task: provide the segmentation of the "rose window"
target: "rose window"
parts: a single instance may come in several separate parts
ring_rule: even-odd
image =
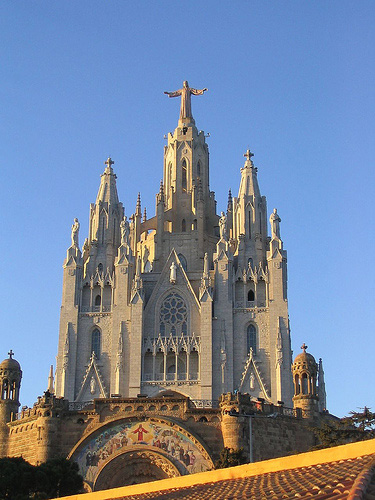
[[[165,299],[160,310],[160,333],[165,336],[170,334],[175,335],[181,335],[181,333],[187,333],[187,319],[188,317],[186,304],[185,303],[181,296],[176,293],[170,293]]]

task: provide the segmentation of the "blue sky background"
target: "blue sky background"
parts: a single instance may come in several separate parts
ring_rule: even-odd
[[[62,283],[62,265],[74,216],[81,221],[81,245],[88,231],[89,202],[94,202],[107,155],[114,159],[120,197],[129,216],[134,210],[138,190],[150,216],[154,215],[155,197],[162,174],[164,134],[176,128],[179,110],[178,99],[168,99],[162,91],[178,89],[186,78],[193,87],[210,89],[203,97],[193,97],[193,113],[198,127],[209,133],[211,189],[215,191],[219,210],[225,209],[229,186],[237,194],[244,150],[252,148],[262,194],[267,196],[269,213],[276,206],[282,219],[281,234],[288,252],[289,306],[294,354],[298,354],[303,341],[316,358],[323,357],[329,410],[340,416],[365,405],[375,407],[374,372],[374,220],[375,3],[371,1],[212,1],[72,1],[60,2],[8,0],[0,4],[0,62],[1,256],[0,290],[2,310],[1,358],[12,348],[23,369],[21,403],[31,405],[46,388],[49,365],[55,362]]]

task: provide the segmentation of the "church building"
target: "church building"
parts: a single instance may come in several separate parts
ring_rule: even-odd
[[[35,463],[54,456],[67,456],[78,462],[88,491],[210,469],[223,447],[244,448],[250,460],[269,458],[297,450],[304,451],[314,440],[305,421],[320,418],[326,411],[323,367],[304,348],[293,364],[287,301],[287,255],[281,238],[280,217],[275,208],[268,217],[266,198],[261,195],[252,151],[246,151],[238,177],[238,195],[234,198],[229,190],[227,209],[218,216],[214,192],[210,188],[209,152],[205,134],[196,127],[191,109],[191,95],[203,95],[207,89],[193,89],[185,81],[182,88],[166,95],[181,98],[179,120],[164,149],[163,178],[155,198],[155,215],[148,218],[138,194],[134,214],[126,214],[117,191],[114,161],[107,159],[96,199],[89,209],[90,230],[80,249],[79,220],[74,218],[69,246],[63,265],[63,290],[55,381],[51,372],[48,390],[32,408],[24,408],[16,417],[22,371],[12,355],[0,365],[2,392],[0,403],[1,455],[21,455]],[[273,438],[266,437],[270,428],[274,429]]]

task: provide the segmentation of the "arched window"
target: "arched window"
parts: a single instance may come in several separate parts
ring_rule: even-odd
[[[247,299],[249,302],[253,302],[255,299],[255,295],[253,290],[251,288],[248,292],[248,297]]]
[[[100,306],[101,304],[101,296],[99,295],[98,294],[95,298],[95,306]]]
[[[98,272],[101,273],[102,273],[103,269],[103,267],[102,263],[99,263],[97,267]]]
[[[91,344],[91,352],[94,352],[97,359],[101,358],[100,357],[101,351],[101,335],[100,330],[96,328],[97,329],[94,329],[92,333]]]
[[[178,257],[184,270],[185,270],[186,273],[187,269],[187,263],[186,259],[183,254],[179,253],[181,254],[178,254]]]
[[[308,394],[308,382],[307,375],[308,374],[304,373],[302,375],[302,394]]]
[[[297,373],[295,376],[295,393],[296,395],[300,394],[300,385],[299,376]]]
[[[197,229],[197,219],[194,219],[192,226],[192,228],[195,232]]]
[[[250,258],[248,260],[248,267],[254,268],[253,267],[253,260],[254,259]]]
[[[159,329],[162,336],[169,336],[169,334],[176,335],[187,334],[188,312],[185,302],[181,296],[174,292],[171,292],[164,300],[160,309],[159,324]]]
[[[201,177],[201,166],[200,161],[198,161],[197,166],[197,177]]]
[[[187,220],[183,219],[181,224],[181,228],[182,232],[186,232],[186,221]]]
[[[184,158],[182,161],[182,189],[183,191],[187,191],[187,168],[186,161]]]
[[[247,328],[247,350],[248,354],[250,352],[250,348],[252,348],[253,354],[256,354],[256,349],[257,345],[256,338],[256,329],[254,325],[250,324]]]

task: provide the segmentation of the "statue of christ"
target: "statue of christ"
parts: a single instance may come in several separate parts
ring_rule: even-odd
[[[208,90],[207,88],[201,89],[201,90],[189,87],[188,82],[184,80],[182,88],[173,92],[163,92],[170,97],[176,97],[181,96],[180,121],[188,118],[192,119],[191,102],[191,95],[201,95]]]

